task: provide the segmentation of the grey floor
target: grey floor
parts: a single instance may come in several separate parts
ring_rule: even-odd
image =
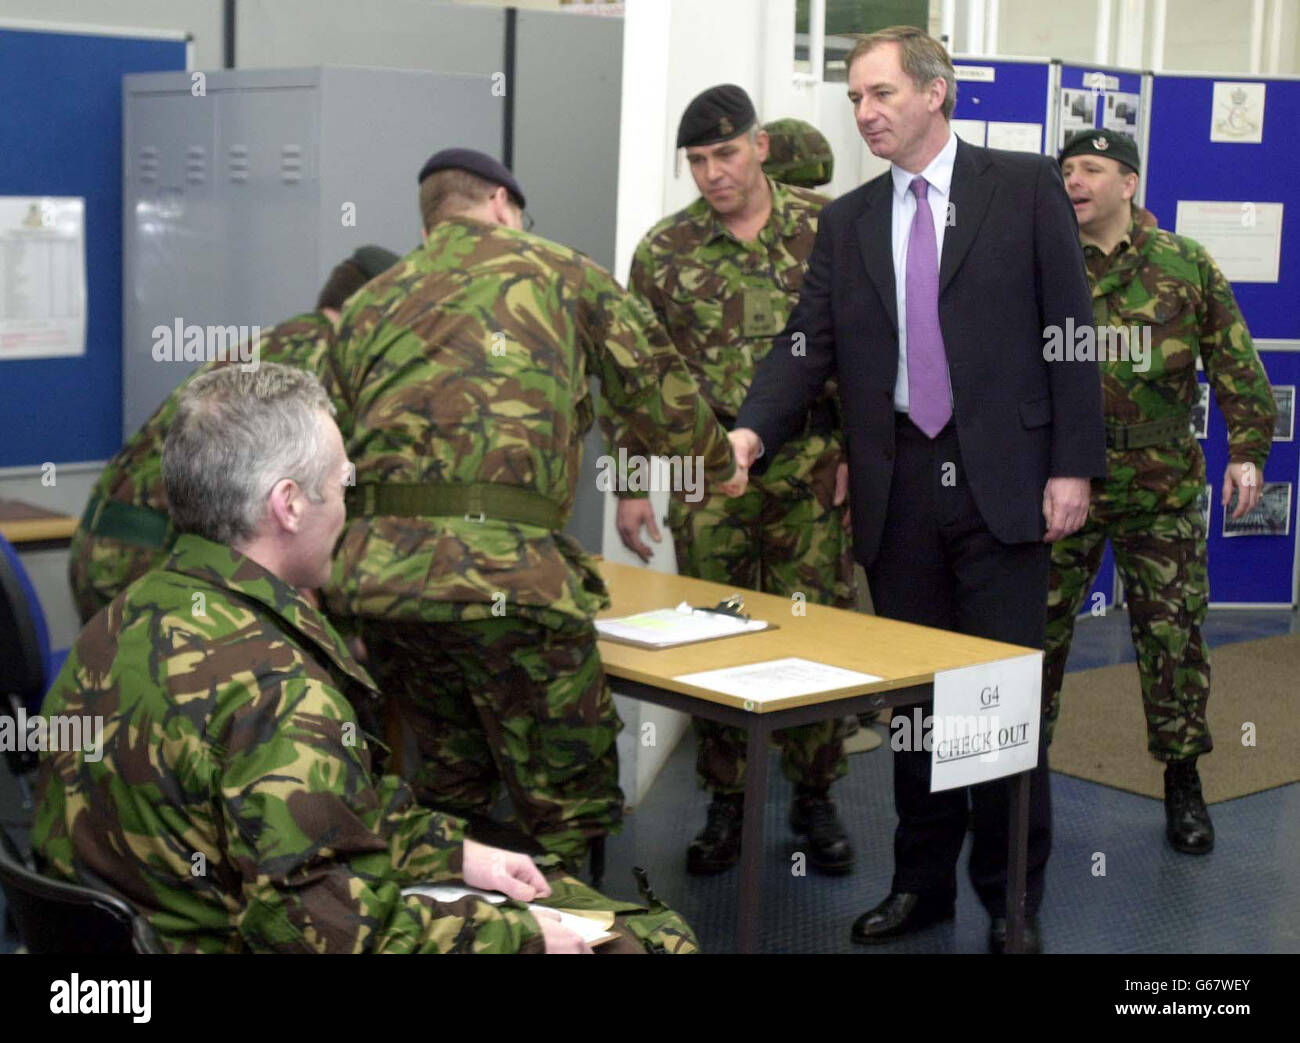
[[[1041,923],[1047,952],[1100,953],[1300,953],[1300,783],[1212,806],[1217,848],[1206,857],[1173,853],[1164,842],[1162,803],[1054,773],[1054,844]],[[761,949],[771,953],[979,953],[985,950],[988,923],[964,876],[960,876],[956,920],[887,946],[859,947],[848,941],[851,922],[888,893],[892,865],[892,787],[888,748],[850,757],[850,773],[833,791],[858,855],[858,865],[848,877],[793,876],[791,856],[798,846],[785,821],[791,794],[772,753],[772,792],[766,812],[767,868]],[[691,921],[708,952],[725,952],[733,949],[737,872],[699,879],[685,874],[684,849],[703,823],[706,800],[693,781],[693,743],[689,738],[678,747],[646,799],[609,844],[605,890],[618,896],[635,897],[631,867],[644,866],[656,891]],[[1133,660],[1126,616],[1120,611],[1080,621],[1070,662],[1071,671]],[[1300,617],[1288,611],[1212,611],[1205,631],[1212,646],[1300,631]],[[12,779],[0,769],[0,822],[20,833],[24,818]],[[1093,871],[1104,855],[1104,876]],[[0,953],[13,945],[0,940]]]

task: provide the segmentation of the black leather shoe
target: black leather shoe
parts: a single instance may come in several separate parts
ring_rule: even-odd
[[[854,855],[832,801],[823,793],[800,794],[791,805],[790,824],[793,831],[805,837],[808,842],[808,858],[813,867],[826,874],[841,875],[849,873],[854,865]]]
[[[1167,837],[1172,847],[1179,852],[1193,854],[1206,854],[1214,847],[1214,830],[1203,798],[1200,780],[1196,767],[1196,757],[1184,760],[1167,762],[1165,770],[1165,803],[1167,822]]]
[[[851,941],[860,944],[881,944],[939,922],[950,920],[955,916],[953,902],[938,902],[920,895],[907,893],[891,893],[881,904],[859,917],[852,926]]]
[[[1026,917],[1023,933],[1024,950],[1026,954],[1042,954],[1042,943],[1037,916]],[[994,954],[1004,954],[1007,936],[1007,921],[1005,917],[996,917],[992,919],[988,941],[989,951]]]
[[[687,872],[697,875],[714,875],[734,866],[739,860],[743,819],[743,796],[715,795],[708,808],[706,825],[690,844],[687,855]]]

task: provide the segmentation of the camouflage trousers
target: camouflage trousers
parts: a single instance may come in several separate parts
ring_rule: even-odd
[[[553,893],[539,903],[551,907],[572,910],[615,913],[615,921],[611,932],[619,937],[595,948],[596,954],[694,954],[702,951],[696,935],[681,915],[662,903],[650,892],[643,890],[640,903],[612,899],[572,876],[552,873],[545,869],[546,857],[536,859],[542,865]]]
[[[1098,571],[1106,539],[1111,541],[1128,604],[1131,631],[1137,656],[1148,735],[1148,750],[1159,760],[1180,760],[1211,751],[1213,744],[1205,716],[1211,678],[1208,651],[1201,630],[1209,601],[1205,520],[1195,500],[1185,508],[1170,512],[1134,512],[1095,498],[1084,528],[1052,545],[1043,685],[1044,725],[1049,743],[1059,710],[1060,693],[1075,622]]]
[[[568,620],[551,625],[515,616],[482,620],[436,623],[365,621],[361,631],[369,653],[368,666],[382,691],[396,703],[403,730],[402,772],[421,803],[456,813],[489,813],[503,782],[521,826],[547,849],[577,867],[585,857],[589,839],[614,831],[622,821],[623,795],[619,787],[616,736],[623,726],[614,708],[598,653],[594,626],[588,621]]]
[[[816,434],[785,445],[763,476],[752,479],[745,495],[735,498],[709,494],[698,505],[671,501],[669,519],[680,574],[792,598],[801,593],[807,601],[843,608],[854,608],[851,542],[842,525],[844,507],[833,507],[836,468],[843,455],[837,441]],[[783,775],[793,783],[822,790],[847,772],[841,719],[776,731],[773,736],[781,751]],[[715,793],[743,793],[746,739],[742,730],[696,718],[697,772],[702,786]]]

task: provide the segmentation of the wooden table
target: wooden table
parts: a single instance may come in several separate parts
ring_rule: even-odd
[[[746,614],[776,624],[776,629],[656,651],[603,639],[599,644],[602,662],[619,693],[743,729],[747,734],[746,784],[741,851],[741,885],[736,945],[741,952],[755,952],[758,912],[761,907],[763,819],[767,796],[768,744],[774,730],[866,712],[932,700],[934,675],[939,671],[1025,655],[1036,650],[808,603],[797,616],[792,610],[792,599],[743,590]],[[787,657],[798,657],[881,677],[878,682],[745,707],[745,699],[674,681],[674,677],[700,671],[732,667]],[[600,566],[609,588],[613,605],[601,617],[614,617],[673,606],[684,600],[694,606],[713,606],[739,588],[602,561]],[[1006,952],[1022,952],[1027,858],[1029,773],[1011,776]]]
[[[76,531],[79,519],[47,510],[21,501],[11,500],[0,500],[0,533],[14,545],[42,544],[66,545]]]

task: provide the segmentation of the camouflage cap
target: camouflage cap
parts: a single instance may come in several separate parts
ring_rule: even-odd
[[[677,138],[677,148],[711,145],[737,136],[749,130],[758,120],[751,98],[741,87],[731,84],[723,84],[711,88],[696,96],[688,105],[681,118]]]
[[[1136,174],[1140,169],[1140,161],[1137,147],[1133,139],[1122,133],[1106,129],[1087,129],[1076,133],[1068,138],[1058,157],[1058,162],[1062,162],[1069,157],[1083,153],[1108,157],[1131,169]]]
[[[764,172],[776,180],[789,184],[812,188],[827,184],[833,178],[834,158],[829,141],[816,127],[802,120],[787,118],[766,123],[763,128],[769,135],[769,158],[763,165]]]

